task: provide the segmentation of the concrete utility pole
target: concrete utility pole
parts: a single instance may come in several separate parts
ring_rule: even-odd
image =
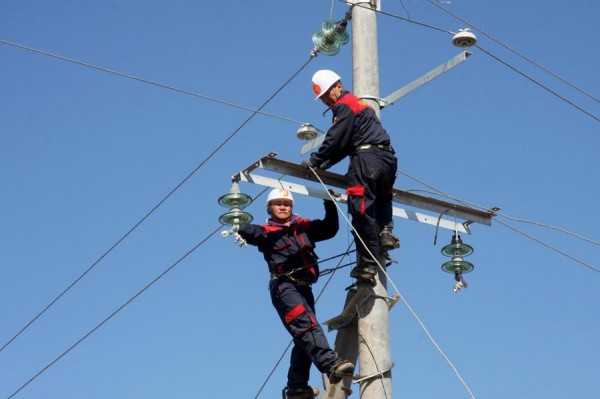
[[[361,378],[374,376],[360,382],[360,399],[392,399],[392,388],[391,371],[392,363],[389,342],[389,309],[387,301],[388,296],[386,279],[380,269],[377,283],[367,301],[359,307],[358,322],[358,335],[360,374]],[[367,1],[359,0],[351,0],[355,5],[352,12],[352,43],[353,65],[353,91],[356,96],[373,96],[379,99],[379,75],[377,25],[377,15],[373,10],[376,6],[376,0]],[[370,105],[379,114],[379,106],[376,101],[369,101]]]
[[[375,287],[370,288],[368,295],[361,294],[365,299],[356,305],[358,323],[355,322],[339,330],[334,349],[342,356],[354,362],[358,349],[360,377],[360,399],[392,399],[391,369],[392,365],[389,343],[389,313],[386,277],[379,271]],[[353,92],[357,97],[368,96],[379,98],[379,81],[376,14],[373,10],[376,6],[376,0],[351,0],[354,5],[352,13]],[[326,385],[325,399],[345,399],[349,393],[350,381],[347,379],[336,386]],[[373,100],[366,100],[379,116],[380,112],[379,104]],[[346,300],[347,305],[352,295],[351,291]],[[364,290],[364,283],[360,283],[359,288]],[[383,259],[379,259],[380,264],[384,265]]]

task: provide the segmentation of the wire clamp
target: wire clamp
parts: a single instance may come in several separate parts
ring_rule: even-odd
[[[469,287],[466,281],[462,275],[462,273],[457,271],[456,273],[455,271],[455,281],[456,281],[453,288],[453,293],[457,294],[460,291],[464,288],[465,288]]]
[[[385,99],[375,96],[369,95],[365,95],[360,97],[361,100],[367,100],[374,101],[379,107],[381,109],[385,108],[388,104],[389,105],[387,101],[385,101]]]
[[[377,378],[381,378],[385,377],[390,374],[390,373],[394,366],[394,362],[392,365],[384,370],[365,376],[354,376],[353,379],[353,383],[357,384]]]
[[[246,246],[247,244],[246,240],[238,233],[239,225],[233,225],[231,229],[221,231],[221,236],[224,238],[233,237],[236,244],[242,247]]]
[[[370,298],[381,299],[385,300],[388,306],[388,310],[391,310],[394,305],[400,300],[400,298],[399,294],[395,293],[394,295],[390,297],[377,295],[373,294],[371,295],[367,298],[366,299]]]

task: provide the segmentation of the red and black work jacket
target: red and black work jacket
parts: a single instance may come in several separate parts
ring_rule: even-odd
[[[332,107],[333,117],[333,124],[328,131],[324,140],[317,152],[311,154],[310,160],[311,164],[322,169],[327,169],[340,161],[345,157],[354,154],[359,146],[368,144],[375,145],[390,145],[390,138],[373,109],[350,92],[344,92]]]
[[[309,220],[296,215],[287,223],[279,223],[271,219],[264,225],[244,224],[240,225],[238,233],[246,240],[248,244],[255,245],[263,255],[267,263],[271,274],[285,278],[286,274],[295,271],[291,275],[291,280],[297,280],[313,284],[318,279],[319,271],[317,262],[318,258],[314,251],[316,242],[333,238],[338,231],[339,225],[337,210],[335,204],[330,201],[324,201],[325,217],[321,220]]]

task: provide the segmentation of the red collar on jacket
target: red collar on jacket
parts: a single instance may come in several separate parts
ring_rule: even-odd
[[[335,102],[334,106],[342,104],[348,106],[352,110],[353,114],[359,113],[369,106],[368,105],[350,92],[344,92],[340,98]]]
[[[271,218],[268,219],[267,224],[262,225],[263,231],[266,233],[270,233],[280,231],[285,228],[291,227],[295,225],[301,229],[305,228],[310,222],[310,220],[303,218],[298,215],[293,215],[288,222],[282,223],[275,220]]]

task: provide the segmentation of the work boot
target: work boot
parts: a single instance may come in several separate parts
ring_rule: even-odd
[[[329,382],[332,384],[337,384],[342,380],[344,376],[352,376],[355,367],[353,363],[347,360],[338,360],[331,368],[328,374]]]
[[[359,257],[357,264],[351,271],[350,275],[354,278],[361,282],[366,282],[374,286],[376,283],[375,277],[377,273],[377,264],[371,259],[360,256]]]
[[[367,269],[357,266],[352,269],[350,274],[352,278],[356,278],[360,282],[365,282],[372,285],[376,285],[376,278],[375,280],[376,270]]]
[[[380,240],[380,244],[383,250],[391,250],[396,249],[400,247],[400,241],[398,237],[394,235],[392,230],[393,228],[389,226],[385,226],[382,230],[379,235]]]
[[[284,395],[283,399],[313,399],[318,396],[320,392],[317,388],[313,388],[309,386],[302,388],[284,388]]]

